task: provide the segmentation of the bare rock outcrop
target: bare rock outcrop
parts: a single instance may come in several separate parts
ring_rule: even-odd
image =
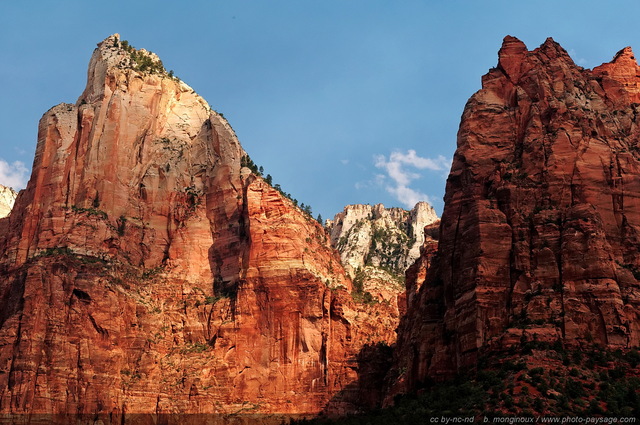
[[[414,389],[427,379],[440,379],[474,366],[482,350],[502,350],[522,341],[559,342],[568,347],[599,346],[614,349],[640,346],[640,178],[640,131],[638,126],[640,70],[629,47],[618,53],[612,62],[590,70],[576,66],[564,49],[551,39],[531,52],[517,38],[505,37],[497,65],[482,78],[482,89],[470,98],[463,113],[453,165],[447,183],[439,246],[422,286],[408,307],[408,314],[400,327],[391,394]],[[422,272],[411,278],[421,280]]]
[[[12,188],[0,185],[0,219],[5,217],[9,215],[14,205],[17,194]]]
[[[327,220],[327,227],[331,235],[331,243],[340,253],[341,259],[347,273],[363,286],[363,290],[371,293],[375,299],[386,300],[394,299],[404,288],[404,272],[420,255],[420,250],[425,240],[424,228],[439,219],[432,207],[427,202],[420,202],[410,211],[399,208],[385,208],[382,204],[374,205],[348,205],[331,220]]]
[[[399,208],[385,208],[381,203],[374,206],[368,205],[351,205],[347,206],[331,220],[327,220],[327,226],[331,236],[331,242],[339,251],[346,270],[350,275],[354,275],[356,269],[369,265],[385,268],[394,273],[402,274],[419,256],[419,251],[424,241],[424,227],[438,220],[437,215],[432,207],[426,202],[420,202],[410,211]]]
[[[349,293],[351,285],[323,228],[241,163],[244,152],[229,124],[187,85],[166,72],[157,56],[143,50],[136,50],[114,35],[101,42],[91,58],[87,87],[76,103],[59,105],[48,111],[41,119],[32,176],[9,217],[0,220],[6,231],[0,235],[0,414],[54,414],[64,422],[65,415],[107,415],[112,423],[124,423],[129,414],[150,413],[310,415],[325,409],[330,398],[357,380],[357,353],[366,345],[395,338],[382,311],[354,305]],[[336,414],[350,409],[347,401],[331,405]]]

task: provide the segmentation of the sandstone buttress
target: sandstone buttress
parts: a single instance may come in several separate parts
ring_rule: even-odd
[[[504,350],[524,342],[553,343],[575,348],[596,347],[623,349],[640,346],[640,148],[638,122],[638,93],[640,70],[629,47],[618,53],[612,62],[590,70],[575,65],[564,49],[551,39],[531,52],[516,38],[506,37],[500,50],[498,65],[482,78],[482,89],[467,102],[458,134],[458,144],[447,185],[440,234],[440,245],[424,282],[400,328],[390,395],[412,389],[429,379],[441,379],[475,366],[480,353]]]
[[[356,356],[364,344],[391,340],[396,334],[376,312],[359,314],[348,293],[352,287],[323,228],[241,163],[244,152],[229,124],[186,84],[166,73],[155,54],[131,48],[115,34],[99,44],[90,61],[87,87],[75,104],[61,104],[48,111],[41,120],[32,175],[26,189],[20,193],[10,216],[0,220],[0,226],[9,230],[0,236],[0,413],[106,414],[115,422],[132,413],[314,414],[322,410],[336,393],[356,381]],[[350,408],[347,401],[331,405],[336,412]]]

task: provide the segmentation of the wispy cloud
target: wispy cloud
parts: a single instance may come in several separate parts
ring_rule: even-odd
[[[370,180],[366,181],[364,181],[356,182],[354,186],[357,190],[373,188],[373,187],[377,188],[381,186],[385,183],[386,176],[381,174],[376,174],[374,178]]]
[[[409,187],[413,181],[420,178],[421,174],[416,171],[420,170],[435,171],[441,172],[449,169],[451,160],[441,155],[435,158],[428,158],[418,156],[415,150],[409,150],[404,153],[399,151],[392,152],[388,159],[383,155],[379,155],[375,156],[375,166],[386,171],[386,176],[377,179],[386,189],[390,193],[399,201],[407,207],[412,208],[418,201],[425,201],[429,202],[429,196],[418,190]]]
[[[575,61],[573,62],[580,66],[586,66],[587,62],[587,60],[585,58],[579,57],[575,49],[571,49],[569,52],[569,56]]]
[[[9,163],[4,160],[0,159],[0,184],[11,187],[17,190],[23,189],[26,185],[28,178],[29,170],[22,161],[14,161],[13,163]]]

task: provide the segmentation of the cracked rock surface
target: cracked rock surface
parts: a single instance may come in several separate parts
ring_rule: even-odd
[[[590,70],[577,66],[562,47],[550,39],[532,52],[515,37],[506,37],[500,50],[498,64],[482,78],[482,89],[470,98],[463,113],[451,172],[448,179],[440,233],[440,244],[425,282],[417,293],[400,328],[391,393],[410,390],[428,378],[442,378],[474,365],[481,350],[503,349],[521,341],[560,342],[569,347],[601,346],[613,349],[640,346],[640,151],[639,106],[640,69],[630,48],[622,49],[612,61]]]

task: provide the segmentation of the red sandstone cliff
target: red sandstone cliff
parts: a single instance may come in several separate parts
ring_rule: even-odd
[[[90,62],[87,87],[76,103],[59,105],[46,112],[40,123],[33,173],[26,189],[21,192],[11,215],[0,222],[7,231],[0,236],[0,413],[108,414],[116,422],[131,413],[308,414],[318,413],[336,393],[356,381],[356,355],[364,344],[395,339],[383,311],[354,305],[347,291],[352,288],[323,228],[240,163],[244,152],[229,124],[187,85],[167,74],[154,54],[129,48],[115,35],[100,43]],[[337,412],[349,407],[338,403],[331,408]]]
[[[482,89],[467,102],[458,134],[458,144],[446,190],[438,250],[424,283],[401,324],[391,394],[413,389],[428,378],[441,378],[474,365],[481,350],[499,350],[526,340],[560,341],[566,346],[580,347],[596,344],[613,349],[640,346],[640,130],[638,126],[640,70],[629,47],[618,53],[612,62],[590,70],[576,66],[563,48],[550,39],[533,52],[514,37],[506,37],[500,50],[498,65],[482,78]]]

